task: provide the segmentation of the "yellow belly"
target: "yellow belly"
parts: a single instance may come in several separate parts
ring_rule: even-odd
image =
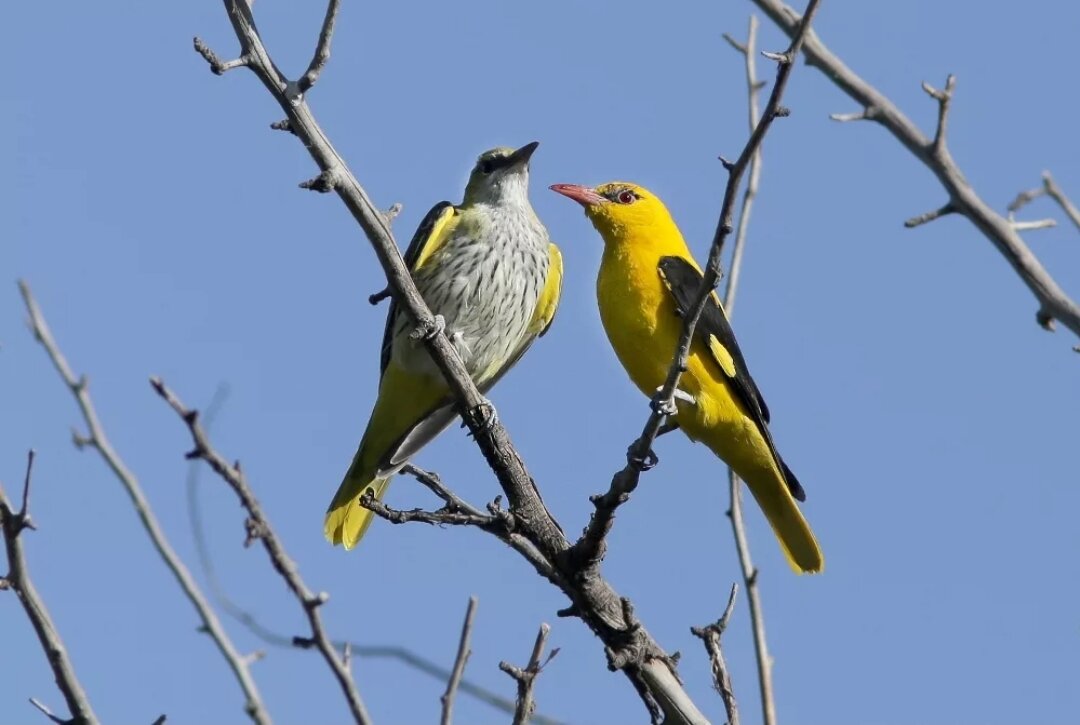
[[[602,263],[597,282],[598,301],[602,322],[613,349],[634,384],[650,398],[665,381],[675,353],[682,327],[673,298],[661,280],[653,260],[632,255]],[[695,398],[695,405],[677,401],[676,421],[691,439],[702,441],[742,475],[749,477],[767,472],[778,475],[769,447],[742,405],[732,394],[724,380],[722,372],[705,347],[695,339],[679,388]],[[605,254],[619,254],[610,248]]]

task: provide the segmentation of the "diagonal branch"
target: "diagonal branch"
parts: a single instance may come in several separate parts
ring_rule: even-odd
[[[315,120],[303,96],[288,92],[291,84],[272,61],[256,29],[249,6],[241,0],[223,0],[246,63],[286,114],[289,128],[305,146],[320,169],[319,182],[312,187],[336,193],[365,232],[388,278],[388,286],[398,303],[414,321],[434,362],[443,374],[465,422],[505,494],[520,535],[529,542],[539,558],[529,560],[539,573],[565,592],[571,603],[565,613],[579,617],[604,642],[610,669],[623,671],[652,711],[655,704],[670,723],[706,723],[706,719],[687,694],[675,671],[673,659],[660,647],[641,623],[627,620],[623,599],[594,567],[583,571],[577,557],[568,556],[570,542],[545,506],[524,463],[489,403],[483,399],[444,332],[434,324],[434,316],[420,295],[402,259],[385,215],[377,209]]]
[[[88,378],[76,376],[54,340],[47,324],[27,284],[21,280],[18,284],[30,318],[29,325],[35,338],[45,349],[51,361],[78,404],[88,431],[87,435],[74,434],[74,441],[79,448],[89,447],[96,450],[126,491],[153,546],[197,612],[200,622],[200,630],[208,633],[232,671],[245,696],[245,711],[257,725],[268,725],[271,720],[250,671],[249,662],[237,650],[197,583],[166,537],[137,479],[112,447],[99,420],[88,390]]]
[[[31,703],[56,723],[75,725],[95,725],[99,722],[75,672],[67,651],[43,600],[35,588],[28,571],[20,537],[25,530],[35,528],[30,521],[28,508],[32,469],[35,455],[32,449],[28,454],[21,506],[17,512],[0,485],[0,522],[9,568],[8,574],[0,580],[0,590],[9,589],[15,593],[33,627],[53,673],[56,683],[66,702],[71,715],[69,720],[60,719],[31,697]]]
[[[1050,330],[1053,319],[1059,320],[1075,334],[1080,335],[1080,305],[1067,295],[1025,243],[1008,219],[999,214],[978,195],[968,182],[952,157],[944,140],[942,117],[946,112],[948,99],[939,99],[939,122],[935,140],[928,139],[910,119],[890,100],[848,67],[826,47],[813,31],[806,36],[803,51],[808,63],[817,68],[870,115],[937,177],[948,196],[949,204],[970,221],[995,246],[1039,302],[1037,320]],[[797,12],[780,0],[752,0],[787,35],[794,37],[802,27]],[[951,94],[950,83],[944,91]]]
[[[345,697],[354,720],[360,725],[367,725],[371,721],[344,659],[338,655],[321,622],[320,607],[330,599],[325,592],[313,593],[301,577],[295,564],[285,550],[248,483],[239,463],[230,463],[212,447],[199,420],[197,411],[186,408],[176,395],[158,378],[151,378],[151,384],[156,393],[181,417],[188,429],[194,444],[193,450],[187,454],[188,459],[202,459],[233,489],[248,515],[246,526],[248,534],[247,545],[257,540],[261,543],[275,569],[298,600],[307,618],[311,631],[311,636],[294,638],[294,643],[303,647],[315,647],[329,666]]]

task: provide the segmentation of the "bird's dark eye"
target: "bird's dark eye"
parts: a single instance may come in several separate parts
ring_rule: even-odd
[[[490,174],[494,170],[495,166],[493,160],[484,160],[479,164],[480,171],[484,174]]]
[[[617,196],[617,201],[622,204],[630,204],[638,198],[636,194],[632,190],[627,189],[620,192]]]

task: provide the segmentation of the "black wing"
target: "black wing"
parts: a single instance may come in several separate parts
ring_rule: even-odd
[[[447,201],[442,201],[435,205],[422,220],[412,238],[403,258],[406,266],[410,272],[415,271],[415,267],[422,253],[432,239],[432,235],[444,220],[444,215],[448,208],[452,209],[453,205]],[[398,309],[396,301],[391,297],[385,325],[381,349],[380,370],[380,376],[384,372],[390,359],[394,327]]]
[[[768,429],[770,415],[767,405],[750,374],[729,322],[716,296],[712,294],[708,298],[695,330],[695,337],[716,357],[718,365],[734,394],[746,409],[766,440],[785,477],[790,491],[797,500],[805,500],[805,492],[791,471],[779,456]],[[686,259],[675,256],[661,257],[658,267],[660,277],[673,296],[680,318],[691,306],[702,281],[702,274]],[[724,352],[731,362],[721,359]]]

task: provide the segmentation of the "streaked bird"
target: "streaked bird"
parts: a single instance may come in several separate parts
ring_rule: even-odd
[[[572,184],[554,184],[551,189],[580,203],[605,244],[597,281],[597,294],[602,323],[619,360],[636,386],[651,398],[666,380],[682,329],[682,315],[691,306],[703,276],[672,217],[658,197],[636,184],[614,181],[594,189]],[[713,292],[695,329],[686,372],[682,375],[676,400],[675,422],[693,440],[703,442],[745,481],[772,527],[790,564],[797,572],[820,572],[825,564],[822,552],[796,501],[806,500],[803,488],[778,453],[768,428],[770,413],[751,376],[718,297]]]
[[[544,335],[553,320],[561,293],[562,258],[528,200],[529,160],[539,143],[533,142],[519,149],[495,148],[480,155],[472,172],[460,206],[442,202],[433,207],[420,224],[404,257],[420,292],[463,359],[466,368],[481,392],[489,390],[522,356],[538,336]],[[457,416],[448,386],[422,342],[409,337],[416,323],[392,301],[388,314],[382,345],[380,382],[377,399],[355,457],[326,514],[325,535],[330,542],[352,548],[365,533],[374,516],[358,502],[367,489],[380,501],[393,475]]]

